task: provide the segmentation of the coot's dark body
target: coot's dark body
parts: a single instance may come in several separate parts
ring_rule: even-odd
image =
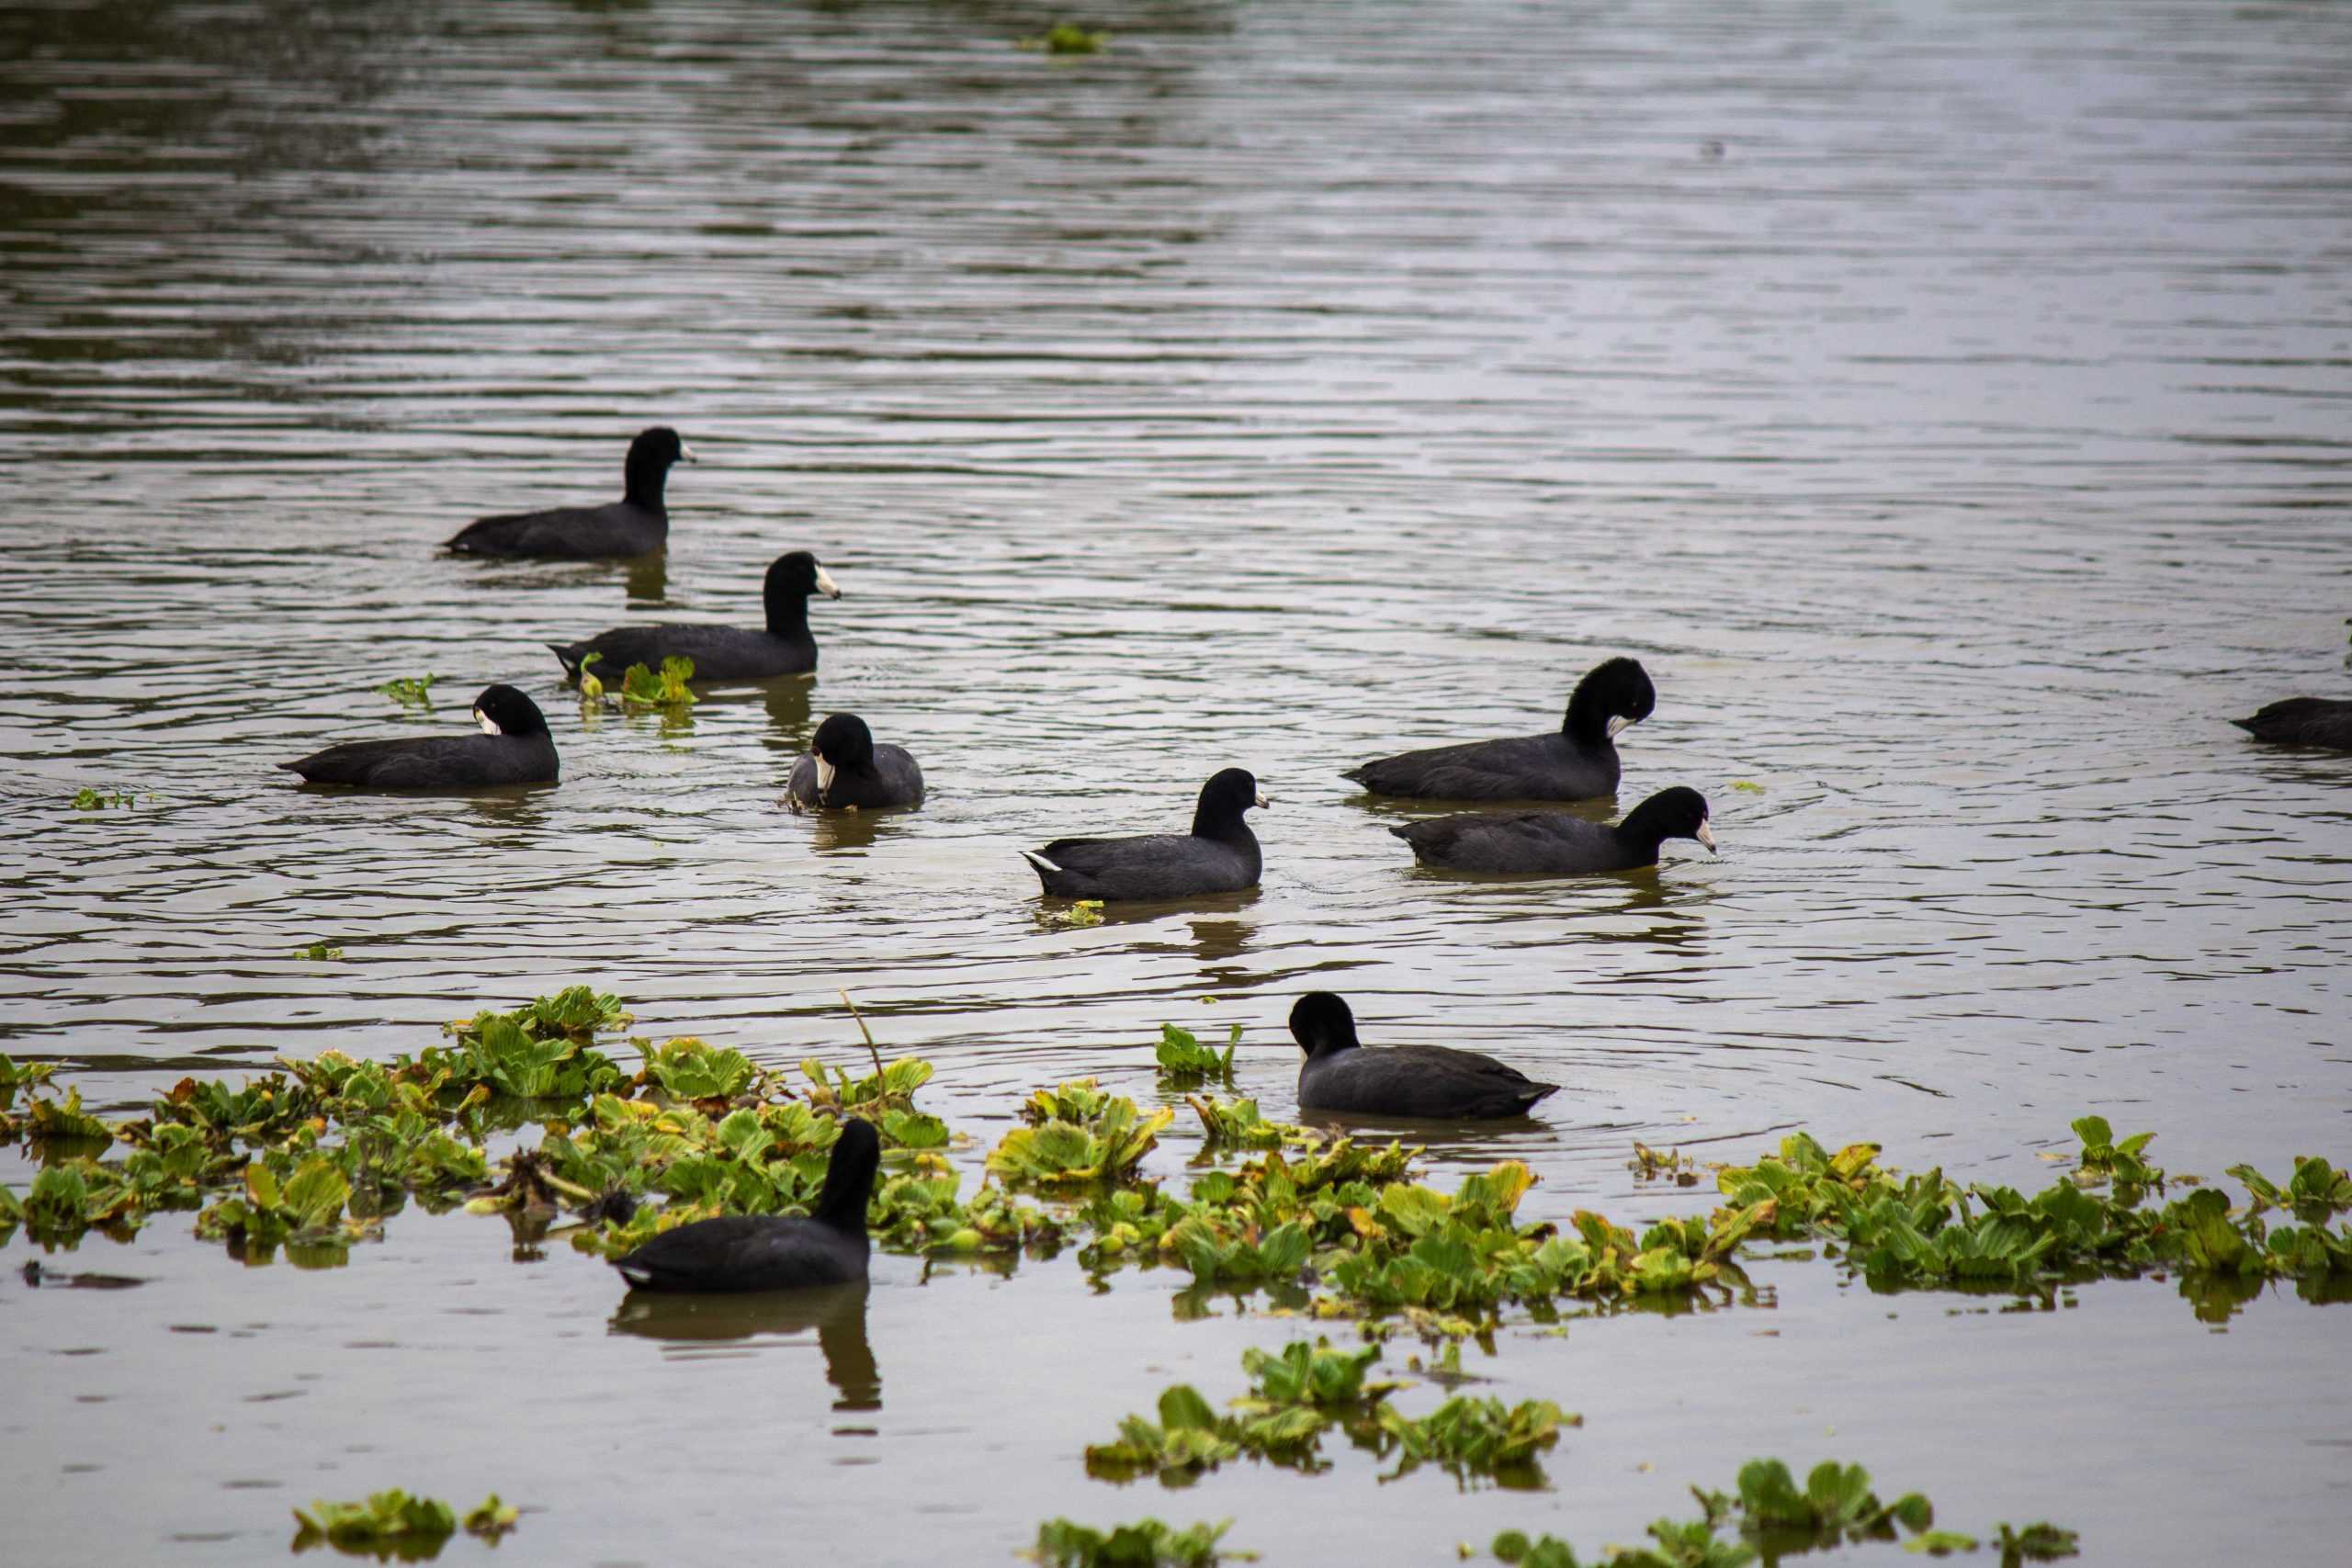
[[[455,553],[486,557],[560,558],[599,558],[638,556],[665,547],[669,524],[665,502],[666,476],[677,460],[694,461],[694,455],[672,428],[651,426],[632,441],[625,468],[626,490],[623,500],[594,507],[567,507],[481,518],[447,541],[445,547]]]
[[[1649,797],[1613,828],[1564,813],[1534,813],[1512,816],[1459,814],[1391,828],[1389,831],[1408,841],[1420,863],[1446,869],[1489,874],[1540,873],[1567,874],[1620,871],[1657,864],[1664,839],[1691,837],[1714,851],[1706,802],[1697,792],[1679,785]]]
[[[1464,743],[1408,752],[1369,762],[1342,775],[1378,794],[1418,798],[1574,800],[1613,794],[1622,768],[1613,738],[1617,731],[1649,716],[1655,705],[1655,689],[1640,663],[1628,658],[1613,658],[1594,668],[1576,686],[1559,731],[1542,735]]]
[[[531,699],[513,687],[498,683],[483,690],[471,710],[483,733],[459,737],[405,739],[345,743],[276,767],[300,774],[306,783],[346,784],[373,789],[441,791],[557,783],[559,758],[543,716]]]
[[[808,1218],[729,1215],[695,1222],[659,1235],[613,1264],[632,1287],[650,1291],[699,1292],[752,1292],[849,1283],[867,1277],[870,1249],[865,1216],[878,1165],[879,1138],[869,1123],[854,1118],[844,1122],[831,1155],[825,1186]]]
[[[1247,770],[1227,769],[1210,778],[1200,792],[1192,832],[1119,838],[1056,840],[1036,852],[1022,851],[1036,871],[1047,895],[1109,902],[1169,899],[1246,889],[1258,885],[1262,866],[1261,847],[1243,818],[1249,808],[1268,804]]]
[[[2249,718],[2230,721],[2259,739],[2274,743],[2352,750],[2352,701],[2298,697],[2267,704]]]
[[[1364,1115],[1425,1118],[1500,1119],[1525,1116],[1536,1103],[1559,1089],[1482,1054],[1438,1046],[1414,1044],[1369,1049],[1360,1045],[1351,1010],[1343,999],[1325,991],[1301,997],[1289,1020],[1294,1036],[1307,1055],[1297,1080],[1300,1109]]]
[[[922,770],[909,751],[895,745],[876,743],[865,721],[853,713],[828,716],[812,738],[811,751],[797,758],[787,779],[787,795],[797,809],[853,807],[862,809],[919,806],[924,795]]]
[[[573,644],[548,645],[562,663],[568,677],[577,679],[582,659],[593,652],[603,656],[594,672],[613,687],[630,665],[642,664],[657,671],[665,659],[681,656],[693,660],[695,682],[751,681],[812,671],[818,664],[818,649],[808,624],[807,599],[815,592],[838,600],[842,592],[810,552],[794,551],[778,558],[767,570],[763,589],[767,626],[763,630],[679,624],[616,628]]]

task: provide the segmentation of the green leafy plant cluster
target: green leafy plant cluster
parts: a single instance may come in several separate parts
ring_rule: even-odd
[[[2233,1213],[2225,1195],[2207,1187],[2162,1203],[2166,1174],[2143,1157],[2149,1133],[2117,1141],[2105,1119],[2090,1115],[2073,1123],[2083,1146],[2077,1172],[2030,1197],[1998,1185],[1959,1186],[1936,1170],[1907,1176],[1878,1167],[1876,1145],[1850,1145],[1833,1156],[1804,1134],[1792,1134],[1755,1167],[1725,1168],[1717,1180],[1733,1211],[1748,1214],[1758,1233],[1786,1238],[1822,1238],[1840,1247],[1845,1263],[1880,1289],[1986,1285],[2028,1292],[2066,1280],[2169,1268],[2211,1282],[2290,1278],[2317,1288],[2332,1276],[2352,1275],[2352,1232],[2325,1223],[2352,1201],[2352,1179],[2324,1160],[2301,1158],[2285,1190],[2246,1167],[2232,1168],[2254,1195],[2245,1213]],[[2305,1224],[2271,1228],[2262,1215],[2271,1206],[2288,1209]]]
[[[620,696],[625,707],[651,707],[676,711],[693,705],[697,700],[688,683],[694,678],[695,665],[690,658],[673,656],[663,659],[658,673],[643,663],[630,664],[625,671]]]
[[[1905,1494],[1890,1503],[1879,1499],[1863,1467],[1826,1461],[1814,1468],[1801,1488],[1788,1466],[1779,1459],[1757,1459],[1743,1466],[1732,1493],[1691,1489],[1704,1514],[1699,1520],[1658,1519],[1648,1527],[1649,1546],[1616,1548],[1594,1562],[1609,1568],[1742,1568],[1761,1554],[1768,1563],[1791,1555],[1868,1541],[1888,1541],[1908,1533],[1907,1550],[1930,1555],[1978,1550],[1976,1537],[1933,1529],[1933,1506],[1920,1493]],[[2019,1531],[2004,1523],[1997,1528],[2003,1568],[2075,1556],[2079,1549],[2075,1533],[2039,1522]],[[1512,1529],[1496,1536],[1489,1549],[1496,1558],[1517,1568],[1579,1568],[1579,1560],[1568,1544],[1548,1535],[1534,1540]]]
[[[1230,1087],[1234,1084],[1233,1067],[1235,1053],[1241,1034],[1241,1025],[1232,1024],[1229,1038],[1222,1052],[1203,1043],[1193,1034],[1172,1024],[1162,1025],[1162,1039],[1156,1050],[1159,1083],[1163,1089],[1193,1089],[1212,1081]]]
[[[1048,1568],[1209,1568],[1227,1561],[1254,1561],[1256,1553],[1220,1548],[1219,1542],[1231,1526],[1230,1518],[1215,1524],[1201,1522],[1181,1529],[1152,1517],[1102,1530],[1059,1517],[1040,1525],[1035,1546],[1026,1556]]]
[[[293,1509],[299,1529],[291,1549],[299,1553],[324,1543],[347,1551],[374,1551],[430,1556],[460,1527],[458,1517],[449,1504],[390,1488],[356,1502],[314,1501],[310,1510]],[[494,1541],[514,1529],[518,1512],[492,1494],[463,1517],[463,1527],[469,1533]]]
[[[1071,1081],[1033,1094],[1021,1109],[1026,1125],[1010,1130],[986,1157],[987,1171],[1009,1186],[1048,1191],[1068,1191],[1132,1180],[1142,1159],[1158,1143],[1158,1134],[1174,1120],[1171,1109],[1142,1112],[1132,1100],[1104,1092],[1093,1078]]]
[[[1177,1384],[1163,1391],[1157,1404],[1158,1420],[1132,1415],[1120,1421],[1118,1439],[1085,1450],[1089,1474],[1119,1482],[1151,1473],[1168,1484],[1181,1484],[1242,1455],[1310,1472],[1326,1468],[1317,1452],[1323,1434],[1336,1427],[1358,1447],[1396,1461],[1396,1476],[1427,1462],[1440,1463],[1460,1481],[1484,1476],[1519,1484],[1541,1483],[1537,1456],[1555,1443],[1561,1426],[1577,1424],[1548,1401],[1531,1400],[1509,1406],[1495,1399],[1450,1398],[1421,1418],[1406,1416],[1385,1399],[1399,1382],[1368,1381],[1369,1369],[1381,1352],[1376,1344],[1351,1352],[1299,1341],[1273,1353],[1252,1349],[1242,1359],[1253,1385],[1221,1416],[1191,1385]]]
[[[379,684],[377,690],[390,700],[403,706],[431,707],[430,690],[439,678],[429,672],[420,678],[394,677]]]
[[[73,801],[74,807],[78,810],[102,810],[109,808],[130,808],[136,805],[134,792],[121,789],[107,790],[86,786],[77,790]]]

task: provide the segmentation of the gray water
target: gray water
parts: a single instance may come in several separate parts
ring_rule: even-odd
[[[937,1064],[925,1103],[990,1143],[1027,1088],[1086,1073],[1148,1100],[1158,1025],[1243,1029],[1242,1087],[1292,1113],[1291,999],[1316,986],[1349,995],[1370,1039],[1487,1049],[1569,1086],[1534,1125],[1439,1142],[1438,1181],[1511,1154],[1542,1173],[1524,1213],[1646,1216],[1707,1201],[1634,1186],[1634,1140],[1749,1159],[1791,1128],[1885,1144],[1890,1163],[2038,1187],[2074,1116],[2097,1110],[2177,1170],[2351,1154],[2352,759],[2258,748],[2224,722],[2279,695],[2344,695],[2352,570],[2352,13],[2334,6],[1326,4],[1108,7],[1109,53],[1066,62],[1012,47],[1052,16],[993,4],[94,7],[0,14],[0,616],[14,653],[0,690],[0,1050],[60,1061],[94,1105],[124,1112],[181,1074],[232,1075],[288,1053],[415,1051],[443,1020],[585,980],[623,994],[649,1035],[695,1033],[773,1063],[863,1059],[835,989],[850,987],[888,1049]],[[139,1279],[118,1292],[0,1289],[12,1562],[251,1562],[280,1551],[293,1506],[391,1485],[527,1507],[502,1562],[663,1562],[761,1551],[854,1562],[1005,1561],[1045,1517],[1223,1518],[1269,1562],[1442,1562],[1506,1526],[1622,1542],[1755,1454],[1857,1459],[1963,1529],[2050,1516],[2084,1531],[2086,1562],[2334,1562],[2352,1511],[2343,1315],[2268,1292],[2214,1325],[2156,1281],[2097,1284],[2059,1313],[1839,1286],[1829,1264],[1761,1264],[1774,1307],[1505,1332],[1477,1391],[1582,1410],[1538,1494],[1462,1493],[1434,1470],[1384,1484],[1362,1455],[1315,1479],[1232,1465],[1182,1495],[1087,1481],[1078,1455],[1173,1380],[1238,1393],[1238,1352],[1306,1331],[1230,1301],[1179,1322],[1165,1272],[1091,1292],[1068,1258],[997,1275],[882,1258],[862,1317],[752,1316],[733,1340],[616,1320],[616,1281],[566,1248],[518,1266],[498,1221],[409,1213],[338,1270],[241,1269],[173,1216],[48,1264]],[[1340,770],[1387,750],[1553,726],[1577,673],[1623,652],[1657,682],[1615,809],[1674,783],[1709,795],[1722,858],[1676,844],[1656,874],[1498,886],[1421,874]],[[814,607],[819,679],[711,694],[685,724],[580,713],[541,644],[655,616],[753,624],[766,561],[814,549],[846,592]],[[1049,929],[1018,849],[1069,831],[1181,829],[1201,780],[1229,764],[1262,779],[1261,892],[1080,931]],[[491,680],[519,683],[548,710],[565,770],[559,789],[436,800],[300,791],[267,765],[342,739],[456,728]],[[480,513],[613,496],[630,433],[674,423],[705,458],[673,474],[668,557],[627,566],[453,561],[434,547]],[[839,709],[917,752],[935,792],[920,814],[813,821],[778,808],[788,760]],[[435,711],[401,712],[375,685],[432,671]],[[72,810],[83,785],[138,791],[130,810]],[[1153,1167],[1180,1170],[1189,1114]]]

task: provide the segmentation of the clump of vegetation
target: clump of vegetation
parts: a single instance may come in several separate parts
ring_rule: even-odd
[[[1011,1186],[1065,1190],[1133,1179],[1143,1157],[1157,1145],[1158,1135],[1174,1118],[1173,1111],[1163,1108],[1146,1114],[1128,1098],[1104,1093],[1093,1078],[1071,1081],[1033,1094],[1021,1112],[1029,1125],[1009,1131],[986,1158],[987,1171]]]
[[[1242,1032],[1240,1024],[1235,1023],[1223,1051],[1201,1043],[1195,1035],[1172,1024],[1164,1024],[1162,1039],[1156,1050],[1159,1087],[1170,1089],[1191,1089],[1212,1080],[1232,1088],[1234,1055]]]
[[[1530,1400],[1510,1407],[1495,1399],[1449,1398],[1424,1417],[1408,1417],[1385,1401],[1400,1382],[1369,1381],[1369,1370],[1381,1352],[1375,1344],[1352,1352],[1300,1341],[1273,1353],[1251,1349],[1242,1359],[1253,1386],[1220,1416],[1193,1386],[1179,1383],[1163,1391],[1157,1404],[1158,1421],[1133,1415],[1121,1420],[1116,1441],[1087,1448],[1085,1458],[1090,1475],[1121,1481],[1149,1473],[1176,1485],[1242,1455],[1310,1471],[1323,1468],[1317,1453],[1321,1436],[1336,1427],[1356,1446],[1397,1461],[1396,1476],[1429,1461],[1441,1464],[1460,1480],[1487,1476],[1513,1485],[1541,1483],[1536,1456],[1555,1444],[1561,1426],[1578,1423],[1548,1401]]]
[[[101,810],[108,808],[130,808],[136,805],[133,792],[120,789],[104,790],[93,787],[82,787],[74,795],[73,805],[76,810]]]
[[[1754,781],[1742,779],[1733,781],[1730,785],[1731,790],[1741,793],[1761,794],[1766,792],[1765,786]]]
[[[583,705],[600,705],[605,694],[605,686],[600,677],[593,671],[593,666],[604,659],[602,651],[591,651],[582,656],[577,667],[577,681],[580,698]]]
[[[1977,1550],[1977,1539],[1958,1532],[1932,1529],[1933,1507],[1920,1493],[1905,1494],[1890,1505],[1875,1496],[1864,1468],[1824,1461],[1799,1489],[1787,1465],[1777,1459],[1758,1459],[1742,1467],[1735,1495],[1691,1488],[1705,1516],[1695,1521],[1657,1520],[1647,1529],[1653,1547],[1614,1549],[1603,1562],[1611,1568],[1743,1568],[1761,1552],[1768,1563],[1793,1554],[1867,1540],[1891,1540],[1909,1532],[1908,1550],[1938,1556]],[[2004,1568],[2074,1556],[2078,1549],[2075,1534],[2039,1522],[2018,1533],[2005,1523],[1998,1528]],[[1498,1533],[1489,1548],[1495,1558],[1521,1568],[1578,1568],[1578,1560],[1569,1545],[1547,1535],[1533,1540],[1516,1530]],[[1739,1539],[1719,1539],[1717,1531],[1732,1528]]]
[[[430,690],[440,677],[428,673],[420,678],[393,677],[379,684],[377,690],[390,700],[403,706],[431,708]]]
[[[1106,32],[1092,30],[1065,21],[1053,24],[1043,37],[1026,38],[1016,40],[1016,47],[1040,51],[1057,56],[1091,55],[1101,51],[1108,46],[1111,36]]]
[[[309,1511],[293,1509],[300,1528],[291,1548],[299,1553],[323,1543],[345,1550],[374,1551],[387,1554],[431,1556],[459,1527],[457,1512],[445,1502],[392,1489],[374,1494],[360,1502],[315,1501]],[[518,1513],[492,1494],[463,1517],[466,1531],[494,1541],[514,1529]]]
[[[1080,899],[1064,908],[1038,909],[1037,917],[1039,923],[1048,929],[1079,929],[1102,925],[1104,920],[1104,901],[1098,899]]]
[[[1636,1141],[1634,1146],[1634,1156],[1626,1164],[1639,1180],[1668,1179],[1681,1187],[1694,1186],[1699,1179],[1696,1162],[1688,1155],[1679,1151],[1656,1149]]]
[[[677,710],[693,705],[697,699],[688,685],[694,675],[695,664],[690,658],[673,656],[663,660],[658,674],[643,663],[630,664],[624,673],[621,699],[625,707],[652,707]]]
[[[322,939],[294,952],[295,958],[314,962],[329,962],[340,960],[345,956],[344,949]]]
[[[1209,1568],[1227,1561],[1255,1561],[1256,1553],[1220,1548],[1219,1542],[1231,1526],[1230,1518],[1212,1525],[1204,1521],[1180,1530],[1154,1517],[1115,1527],[1104,1531],[1058,1517],[1040,1525],[1035,1547],[1026,1556],[1048,1568]]]

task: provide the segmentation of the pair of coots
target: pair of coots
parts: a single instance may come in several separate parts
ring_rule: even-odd
[[[1596,666],[1576,685],[1558,732],[1428,749],[1374,761],[1342,775],[1378,794],[1420,798],[1477,800],[1577,800],[1613,794],[1622,773],[1614,736],[1655,711],[1655,686],[1638,660],[1617,656]],[[1691,838],[1714,851],[1706,800],[1696,791],[1677,785],[1648,797],[1613,827],[1564,813],[1459,814],[1390,828],[1425,865],[1473,873],[1571,874],[1621,871],[1657,863],[1665,839]]]
[[[842,1123],[819,1201],[808,1217],[728,1215],[697,1221],[663,1233],[613,1263],[632,1288],[662,1292],[752,1292],[842,1284],[865,1279],[871,1255],[865,1218],[879,1163],[879,1137],[865,1121],[852,1118]],[[1364,1049],[1347,1002],[1330,992],[1303,996],[1290,1013],[1291,1032],[1306,1056],[1297,1081],[1301,1109],[1360,1115],[1430,1119],[1500,1119],[1521,1117],[1559,1089],[1482,1054],[1428,1044]]]

